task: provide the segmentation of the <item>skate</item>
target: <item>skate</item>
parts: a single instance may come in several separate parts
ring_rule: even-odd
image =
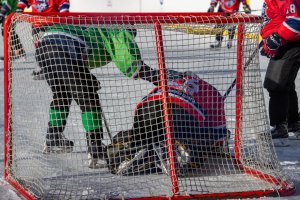
[[[287,123],[283,122],[281,123],[276,125],[271,129],[271,133],[273,141],[275,147],[285,147],[289,146],[288,137],[289,136],[288,133]]]
[[[136,152],[132,159],[127,159],[120,163],[115,173],[118,175],[124,175],[137,174],[141,172],[145,172],[148,168],[150,166],[148,162],[145,161],[148,156],[147,153],[148,153],[146,148],[142,148]]]
[[[232,45],[232,40],[229,40],[227,44],[227,48],[229,49],[232,48],[233,44]]]
[[[100,145],[102,146],[94,145],[88,148],[88,167],[92,169],[95,169],[107,167],[105,163],[101,163],[98,161],[102,160],[104,161],[106,157],[106,148],[104,144]]]
[[[105,164],[98,162],[101,160],[105,161],[107,156],[106,147],[102,142],[102,134],[92,133],[87,133],[87,137],[88,153],[88,167],[92,169],[103,168]]]
[[[221,42],[219,41],[215,44],[210,45],[211,48],[214,49],[221,48]]]
[[[45,140],[43,152],[44,154],[53,153],[69,153],[73,151],[74,143],[73,141],[66,139],[63,133],[48,133],[46,136],[46,140]]]
[[[288,126],[289,138],[291,140],[300,140],[300,121],[297,121],[297,122],[289,124]]]
[[[208,139],[207,142],[209,145],[204,149],[203,147],[202,154],[209,157],[213,157],[226,158],[231,157],[229,147],[229,142],[231,135],[231,131],[227,129],[226,131],[226,135],[222,136],[224,137],[214,138]],[[200,144],[198,144],[198,146],[203,146]]]

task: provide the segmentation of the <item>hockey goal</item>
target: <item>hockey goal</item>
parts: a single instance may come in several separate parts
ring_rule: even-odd
[[[262,86],[258,55],[259,31],[261,18],[256,16],[242,15],[223,16],[216,14],[193,13],[139,14],[92,14],[75,13],[61,15],[13,14],[8,17],[5,24],[5,135],[5,179],[28,199],[159,199],[244,198],[274,195],[291,195],[295,189],[293,183],[280,166],[270,136]],[[101,84],[101,89],[97,91],[101,104],[96,104],[101,114],[97,126],[103,129],[102,143],[107,147],[105,159],[98,161],[98,168],[88,168],[89,161],[87,155],[89,151],[85,132],[89,125],[96,127],[82,118],[82,109],[75,101],[70,104],[66,119],[64,126],[64,135],[75,143],[71,153],[43,152],[49,119],[63,117],[49,114],[49,108],[53,95],[48,83],[54,72],[43,70],[41,80],[33,79],[32,71],[40,69],[42,63],[56,67],[61,64],[62,59],[69,59],[68,70],[84,65],[88,68]],[[135,41],[136,60],[130,60],[130,66],[141,66],[137,64],[141,60],[157,72],[158,81],[154,84],[138,77],[130,79],[127,56],[116,52],[133,52],[123,46],[130,46]],[[64,43],[49,43],[45,39],[57,35],[61,36]],[[40,48],[55,51],[50,61]],[[216,46],[216,34],[223,38],[220,46]],[[17,53],[21,43],[26,55]],[[64,100],[71,101],[68,96],[63,96]]]

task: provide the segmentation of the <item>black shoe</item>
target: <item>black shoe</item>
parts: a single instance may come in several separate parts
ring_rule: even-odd
[[[221,46],[221,42],[218,42],[215,44],[210,45],[211,48],[220,48]]]
[[[39,71],[34,71],[32,72],[33,80],[45,80],[45,76],[41,70]]]
[[[274,126],[271,130],[272,139],[273,139],[274,146],[280,147],[289,146],[288,137],[289,137],[288,132],[288,127],[286,122],[285,122],[278,124]]]
[[[43,153],[47,154],[48,153],[52,152],[57,153],[68,153],[72,152],[74,146],[74,142],[65,138],[64,134],[62,133],[48,133],[45,140]]]
[[[89,168],[95,169],[98,168],[102,168],[101,165],[99,165],[98,161],[101,160],[105,160],[106,158],[106,148],[104,144],[101,144],[100,146],[94,143],[92,143],[91,146],[88,147],[88,164]]]
[[[2,55],[0,58],[1,61],[4,61],[4,57]]]
[[[296,121],[298,122],[290,123],[288,125],[288,132],[300,132],[300,121]]]
[[[275,125],[271,131],[272,137],[272,139],[283,138],[288,138],[288,128],[286,123],[280,123],[282,124]]]
[[[232,40],[229,40],[227,44],[227,47],[228,49],[232,48],[233,45],[232,42],[233,44]]]
[[[298,122],[290,123],[289,122],[288,128],[288,132],[292,132],[294,134],[292,135],[291,136],[290,134],[289,139],[300,140],[300,121],[296,121]]]

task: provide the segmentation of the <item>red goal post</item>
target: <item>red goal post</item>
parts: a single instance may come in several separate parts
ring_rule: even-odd
[[[12,14],[5,20],[4,43],[4,90],[5,94],[4,101],[4,145],[5,179],[27,199],[52,198],[98,198],[117,199],[121,198],[132,199],[184,199],[207,198],[246,198],[273,195],[291,195],[296,189],[288,176],[282,169],[277,159],[268,129],[269,129],[261,85],[258,55],[259,27],[262,20],[259,16],[238,14],[225,17],[218,14],[208,13],[93,13],[39,14],[31,13],[29,14]],[[78,125],[68,124],[67,135],[79,142],[75,144],[76,152],[66,155],[65,161],[59,154],[43,155],[39,142],[44,139],[39,135],[48,119],[45,102],[49,101],[49,92],[43,83],[38,84],[30,79],[30,72],[36,64],[34,44],[44,37],[36,39],[25,35],[31,32],[32,24],[82,26],[86,27],[136,29],[138,33],[136,40],[144,60],[157,67],[160,78],[161,100],[165,138],[164,142],[167,148],[168,175],[158,172],[140,175],[126,176],[111,175],[107,169],[90,170],[84,169],[86,160],[86,147],[81,144],[83,139],[79,133],[84,131]],[[166,72],[167,69],[182,71],[192,71],[211,84],[223,95],[235,80],[235,89],[224,99],[227,129],[232,135],[228,141],[228,152],[221,155],[205,155],[199,168],[190,170],[184,177],[178,173],[179,169],[175,142],[179,138],[174,138],[172,116],[170,90]],[[92,71],[103,83],[100,95],[105,104],[103,113],[108,117],[108,124],[114,136],[125,127],[129,128],[133,117],[132,108],[154,87],[142,81],[136,83],[125,80],[118,71],[105,69]],[[27,55],[27,61],[20,61],[12,56],[12,26],[16,26],[16,32],[20,37]],[[230,41],[223,32],[234,27],[235,31],[232,48],[210,49],[208,45],[214,43],[216,34],[221,34],[225,43]],[[126,124],[118,121],[118,108],[124,117]],[[117,99],[113,95],[117,87],[122,88]],[[32,101],[36,103],[34,112],[25,108],[32,106]],[[203,151],[196,144],[191,151]],[[32,121],[25,119],[26,114],[22,110],[32,117]],[[29,92],[25,94],[23,86],[29,88]],[[21,95],[25,98],[20,103],[18,99]],[[73,113],[77,114],[80,112],[74,108]],[[23,135],[28,133],[31,140]],[[109,146],[109,138],[104,142]],[[131,98],[135,101],[126,104]],[[72,116],[76,124],[78,119]],[[38,90],[39,96],[33,93]],[[94,181],[85,180],[94,178]],[[123,84],[118,84],[121,80]]]

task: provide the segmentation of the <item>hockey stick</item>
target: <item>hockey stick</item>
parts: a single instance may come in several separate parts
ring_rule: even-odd
[[[100,100],[99,99],[100,110],[104,123],[106,129],[111,143],[112,143],[112,136],[109,128],[108,123],[107,121],[104,113],[102,107]]]
[[[104,121],[104,125],[107,131],[109,138],[112,144],[112,136],[109,128],[108,123],[104,114],[100,100],[99,101],[99,106],[103,121]],[[99,169],[106,168],[107,166],[107,164],[106,163],[102,164],[104,163],[100,164],[98,163],[92,168],[95,169]],[[107,145],[104,146],[107,147]]]
[[[263,41],[262,40],[253,52],[245,64],[244,68],[242,69],[245,70],[248,68],[252,61],[255,57],[257,54],[259,50],[263,45]],[[236,77],[234,80],[226,91],[223,96],[224,101],[225,100],[235,86],[236,84]]]

